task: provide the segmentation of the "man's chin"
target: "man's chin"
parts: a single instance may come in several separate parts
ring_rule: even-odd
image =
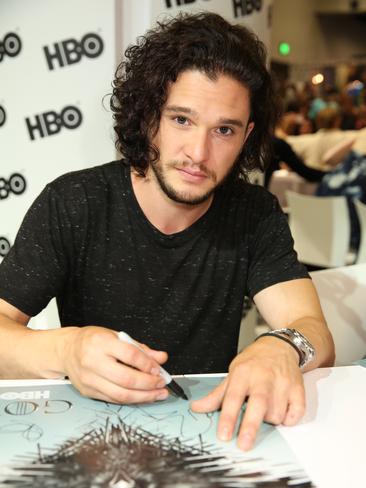
[[[167,196],[172,200],[177,203],[179,203],[191,206],[199,205],[206,202],[212,197],[213,191],[203,194],[199,195],[195,195],[190,193],[185,193],[171,192],[167,193]]]
[[[160,165],[151,165],[156,178],[156,180],[161,189],[169,199],[177,203],[192,206],[199,205],[205,202],[211,198],[216,188],[214,184],[210,185],[206,183],[206,185],[196,185],[182,181],[178,178],[176,182],[169,178],[166,178],[165,172],[161,171]],[[206,188],[202,188],[202,186],[206,186]]]
[[[184,189],[180,188],[179,190],[171,186],[162,185],[161,188],[168,197],[174,202],[191,206],[203,204],[212,198],[215,188],[207,188],[209,189],[199,191],[199,189],[195,189],[195,191],[188,189]]]

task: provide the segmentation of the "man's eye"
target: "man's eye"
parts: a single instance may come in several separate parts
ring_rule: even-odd
[[[229,127],[223,126],[218,128],[218,132],[222,135],[229,135],[233,133],[233,130]]]
[[[180,125],[186,125],[188,121],[186,117],[180,116],[176,116],[178,117],[175,117],[176,122]]]

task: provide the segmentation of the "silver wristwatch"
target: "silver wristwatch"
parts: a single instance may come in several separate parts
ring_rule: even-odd
[[[284,336],[294,344],[300,355],[299,365],[301,369],[315,358],[315,349],[306,337],[301,333],[295,329],[289,328],[281,328],[269,332],[270,335],[280,335]]]

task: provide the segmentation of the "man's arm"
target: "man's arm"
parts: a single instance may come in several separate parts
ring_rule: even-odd
[[[258,293],[254,298],[255,303],[259,311],[266,322],[272,329],[287,328],[293,328],[305,335],[315,348],[317,357],[302,370],[304,372],[319,367],[331,366],[334,362],[335,356],[333,339],[324,318],[317,293],[311,279],[299,279],[277,284],[267,288]],[[279,341],[275,337],[273,340]]]
[[[0,299],[0,378],[56,378],[67,376],[77,389],[84,395],[110,402],[123,403],[149,402],[164,399],[169,395],[159,374],[159,365],[166,361],[166,353],[153,350],[144,345],[145,354],[135,347],[119,340],[115,332],[105,328],[92,326],[84,327],[68,327],[49,330],[32,330],[26,327],[30,317],[4,300]]]
[[[278,424],[293,425],[303,416],[305,409],[305,396],[302,375],[299,365],[299,356],[292,346],[275,337],[266,336],[260,338],[237,355],[230,365],[229,374],[222,383],[205,398],[192,403],[192,410],[202,412],[213,411],[221,408],[218,430],[218,437],[222,440],[230,440],[234,433],[235,425],[245,399],[248,398],[246,410],[238,434],[238,446],[246,451],[253,446],[257,433],[262,421]],[[334,344],[324,319],[315,289],[310,279],[299,279],[273,285],[259,292],[254,298],[259,311],[272,329],[283,328],[294,328],[303,334],[315,347],[316,354],[314,359],[305,367],[304,372],[320,366],[331,366],[334,361]]]

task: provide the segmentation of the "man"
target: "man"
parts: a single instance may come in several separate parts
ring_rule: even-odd
[[[297,262],[286,220],[274,198],[263,189],[244,182],[248,170],[262,165],[267,158],[274,111],[270,78],[266,70],[263,45],[244,27],[232,26],[216,14],[183,15],[161,24],[126,52],[126,59],[117,70],[111,102],[118,145],[125,159],[61,177],[46,187],[28,212],[13,247],[0,268],[0,348],[2,377],[68,377],[82,394],[112,402],[131,403],[164,400],[168,394],[157,367],[165,362],[169,373],[230,372],[223,382],[205,398],[191,403],[197,413],[222,409],[217,433],[221,440],[231,439],[243,403],[248,396],[246,412],[237,436],[240,449],[251,449],[261,421],[294,425],[304,413],[304,392],[300,364],[305,370],[333,363],[334,348],[313,287],[304,268]],[[244,295],[251,296],[272,329],[286,329],[262,337],[236,356],[236,349]],[[63,328],[44,331],[32,331],[23,326],[56,295]],[[124,330],[143,345],[145,352],[117,339],[117,330]]]

